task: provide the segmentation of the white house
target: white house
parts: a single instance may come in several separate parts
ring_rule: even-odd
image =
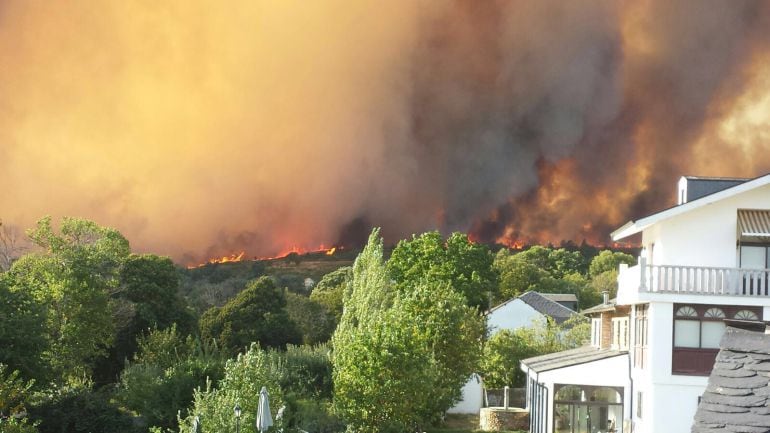
[[[562,323],[577,313],[563,305],[577,305],[577,297],[573,294],[543,294],[536,292],[528,292],[518,297],[513,298],[491,309],[486,314],[489,337],[504,329],[513,330],[530,326],[537,321],[545,322],[549,316],[558,323]],[[484,403],[483,393],[484,391],[483,380],[475,373],[465,385],[462,390],[463,396],[462,400],[449,409],[448,413],[478,414]]]
[[[512,331],[524,327],[529,327],[536,321],[546,321],[548,317],[560,324],[578,313],[574,310],[563,305],[577,305],[577,297],[573,294],[548,294],[531,291],[509,300],[491,309],[486,314],[489,337],[504,329]]]
[[[641,234],[642,250],[637,267],[620,266],[617,300],[592,309],[592,346],[573,356],[576,362],[564,360],[555,366],[535,357],[522,362],[522,369],[529,372],[529,402],[533,432],[605,432],[682,433],[690,431],[699,398],[704,392],[727,321],[744,322],[770,320],[770,292],[768,286],[770,255],[770,174],[754,179],[684,177],[679,182],[678,205],[627,224],[612,233],[612,239],[618,240]]]

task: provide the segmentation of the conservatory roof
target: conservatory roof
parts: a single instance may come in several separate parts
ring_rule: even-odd
[[[521,361],[522,368],[527,368],[536,373],[559,369],[601,360],[618,356],[626,355],[628,351],[622,351],[606,349],[601,349],[591,346],[584,346],[579,348],[525,359]]]

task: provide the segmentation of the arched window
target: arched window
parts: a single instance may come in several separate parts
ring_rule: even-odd
[[[755,312],[748,310],[740,310],[735,314],[734,318],[738,320],[742,320],[755,321],[759,320],[758,316]]]
[[[706,319],[713,319],[720,320],[726,318],[725,314],[722,309],[713,307],[715,308],[710,308],[705,312],[704,317]]]
[[[688,318],[697,318],[698,314],[696,310],[691,306],[682,306],[676,311],[676,315],[677,317]]]
[[[580,386],[574,385],[566,385],[558,389],[555,394],[554,399],[558,401],[586,401],[586,396],[583,390]]]

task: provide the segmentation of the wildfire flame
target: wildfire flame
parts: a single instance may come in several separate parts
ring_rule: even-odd
[[[330,248],[326,248],[322,245],[315,249],[305,249],[300,247],[294,246],[291,249],[283,251],[273,256],[255,257],[249,259],[245,259],[247,261],[267,261],[283,259],[287,257],[291,254],[303,255],[310,254],[323,254],[327,256],[332,256],[339,250],[344,248],[340,246]],[[187,269],[194,269],[209,265],[231,263],[244,261],[245,251],[238,254],[234,254],[217,258],[213,258],[203,263],[193,264],[187,266]]]

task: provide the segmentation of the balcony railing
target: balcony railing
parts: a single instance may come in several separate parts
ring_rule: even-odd
[[[770,297],[770,269],[751,269],[687,266],[665,265],[647,265],[645,258],[640,258],[639,265],[628,268],[622,265],[619,280],[621,289],[627,287],[638,287],[639,291],[649,292],[696,294],[760,297]]]

